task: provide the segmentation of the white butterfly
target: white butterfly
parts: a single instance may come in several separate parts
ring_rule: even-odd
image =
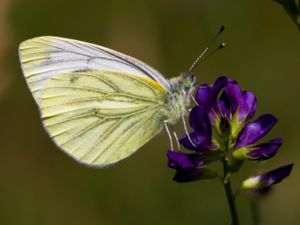
[[[119,161],[127,157],[136,151],[158,133],[159,133],[165,125],[170,138],[170,134],[167,124],[175,124],[185,112],[196,80],[194,76],[190,73],[183,74],[179,77],[167,80],[156,70],[136,59],[126,55],[104,47],[88,43],[59,37],[44,36],[28,40],[20,44],[19,53],[23,72],[30,90],[40,110],[42,121],[45,128],[58,147],[80,162],[90,165],[102,167]]]

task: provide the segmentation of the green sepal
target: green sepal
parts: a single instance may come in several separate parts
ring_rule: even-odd
[[[219,124],[220,124],[220,118],[217,114],[213,112],[215,116],[215,121],[211,123],[213,129],[216,134],[221,137],[221,132]]]
[[[240,190],[251,190],[260,188],[262,185],[260,180],[260,176],[254,176],[256,177],[251,177],[243,181],[241,186]]]
[[[234,159],[238,160],[242,160],[246,159],[245,155],[249,152],[249,149],[246,147],[242,147],[242,148],[237,149],[233,151],[232,155]]]
[[[211,150],[204,153],[202,157],[201,155],[200,158],[204,160],[206,164],[214,162],[220,160],[223,156],[223,150],[222,152],[219,148],[218,150]]]
[[[238,160],[253,159],[252,157],[247,155],[250,152],[256,149],[252,147],[243,147],[238,149],[237,149],[233,151],[232,155],[234,159]]]
[[[237,138],[245,123],[244,119],[243,121],[239,121],[239,108],[238,108],[235,113],[233,117],[232,116],[231,125],[231,135],[232,139],[236,139]]]
[[[203,167],[198,170],[200,171],[202,175],[200,179],[200,180],[207,179],[214,179],[218,177],[218,173],[214,170],[210,168],[206,167]]]

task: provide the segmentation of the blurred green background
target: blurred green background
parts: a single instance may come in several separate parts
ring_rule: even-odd
[[[260,164],[250,163],[234,179],[235,186],[244,178],[259,171],[266,170],[291,162],[296,164],[290,177],[275,188],[272,194],[261,203],[264,225],[300,225],[300,181],[299,177],[300,149],[299,138],[300,120],[299,89],[300,37],[299,30],[280,6],[270,0],[235,1],[197,0],[157,0],[145,1],[123,0],[88,0],[84,1],[36,0],[0,0],[0,102],[1,106],[0,161],[0,224],[6,225],[93,225],[152,225],[156,224],[173,225],[186,224],[191,225],[230,224],[229,213],[222,184],[217,181],[207,181],[184,184],[178,184],[172,181],[173,171],[167,167],[166,151],[168,147],[168,139],[164,133],[155,138],[140,151],[118,165],[104,169],[89,168],[78,164],[56,148],[48,137],[41,124],[37,107],[26,85],[19,65],[17,49],[20,42],[26,39],[41,35],[54,35],[77,39],[103,45],[136,57],[152,65],[168,77],[176,76],[186,70],[220,26],[225,25],[228,29],[217,42],[225,41],[228,47],[209,58],[196,69],[199,82],[212,82],[220,75],[228,75],[238,80],[244,89],[252,90],[256,94],[259,101],[258,115],[269,111],[280,118],[270,137],[278,135],[284,137],[284,144],[278,154],[268,162]],[[248,201],[244,194],[237,201],[241,224],[251,224]]]

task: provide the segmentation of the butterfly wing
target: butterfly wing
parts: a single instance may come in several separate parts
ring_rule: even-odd
[[[127,73],[123,73],[101,70],[88,70],[84,71],[69,72],[53,76],[47,80],[41,92],[40,104],[42,120],[45,127],[51,137],[60,148],[78,161],[89,165],[93,165],[102,167],[116,162],[130,155],[137,150],[148,141],[162,129],[162,110],[167,93],[166,89],[158,83],[150,79]]]
[[[20,44],[19,51],[20,59],[25,77],[28,85],[38,105],[40,102],[41,90],[48,79],[58,74],[70,71],[83,70],[108,70],[117,71],[123,73],[131,73],[146,78],[148,78],[161,84],[166,89],[170,88],[169,83],[159,72],[142,62],[136,59],[126,55],[104,47],[80,41],[58,37],[46,36],[42,36],[25,41]]]
[[[130,155],[143,145],[162,129],[162,114],[163,102],[170,88],[169,83],[161,74],[149,66],[138,60],[123,54],[104,47],[79,41],[63,38],[46,36],[30,39],[20,44],[19,51],[21,65],[28,85],[40,109],[43,123],[49,135],[61,149],[80,162],[91,165],[104,166],[114,163]]]

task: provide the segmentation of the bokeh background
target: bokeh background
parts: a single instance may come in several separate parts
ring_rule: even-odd
[[[173,171],[167,167],[166,151],[168,147],[168,139],[164,133],[155,138],[140,151],[118,165],[104,169],[89,168],[78,164],[56,148],[45,132],[39,119],[38,110],[23,78],[18,59],[17,47],[20,42],[26,39],[41,35],[54,35],[77,39],[103,45],[136,57],[152,65],[168,77],[176,76],[187,69],[222,24],[228,29],[215,43],[226,42],[228,47],[205,60],[196,70],[199,82],[212,82],[220,75],[227,75],[237,79],[244,89],[252,90],[256,94],[259,101],[258,115],[267,112],[273,113],[280,119],[271,136],[282,136],[285,142],[279,153],[269,162],[260,164],[248,163],[238,175],[234,176],[234,185],[237,186],[242,179],[260,171],[265,171],[294,161],[295,166],[291,175],[288,179],[276,186],[272,194],[260,203],[264,225],[300,225],[300,181],[299,177],[300,151],[300,103],[299,73],[300,53],[300,34],[298,29],[280,5],[270,0],[225,1],[207,0],[153,0],[149,1],[127,0],[64,0],[0,0],[0,7],[0,208],[0,225],[7,225],[136,225],[223,224],[227,225],[231,222],[222,184],[217,181],[205,181],[186,184],[179,184],[172,181]],[[241,195],[237,202],[241,222],[246,225],[251,223],[248,201],[246,195]]]

